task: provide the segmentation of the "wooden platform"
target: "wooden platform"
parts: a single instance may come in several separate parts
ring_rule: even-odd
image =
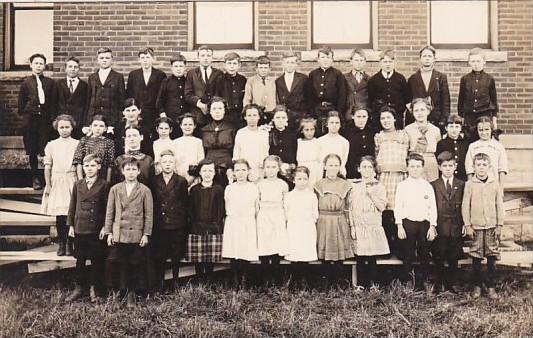
[[[0,211],[0,226],[51,226],[56,224],[56,220],[54,216],[49,216],[30,214],[11,212]]]

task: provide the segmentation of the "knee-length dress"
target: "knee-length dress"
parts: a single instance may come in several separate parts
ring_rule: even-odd
[[[286,253],[287,247],[287,239],[286,220],[284,208],[284,196],[288,191],[288,186],[286,182],[278,178],[272,180],[268,179],[263,179],[258,183],[259,195],[259,211],[257,215],[258,256],[264,256],[277,254],[283,257]]]
[[[379,180],[385,187],[387,195],[387,210],[393,210],[396,190],[398,183],[402,181],[406,178],[406,160],[409,144],[409,138],[407,134],[404,130],[395,130],[393,131],[382,131],[375,135],[376,159],[378,166]]]
[[[347,216],[350,200],[349,194],[352,187],[349,182],[341,178],[332,179],[324,178],[316,183],[315,190],[318,196],[319,217],[317,223],[317,254],[319,259],[330,261],[336,261],[343,260],[354,257],[353,248]]]
[[[70,137],[64,138],[59,138],[49,142],[45,148],[44,166],[51,166],[51,185],[48,196],[44,195],[41,206],[41,212],[50,216],[68,215],[69,205],[73,187],[76,181],[76,169],[73,165],[73,160],[76,149],[78,145],[79,141]]]
[[[360,181],[352,184],[352,190],[351,194],[352,202],[350,206],[352,221],[356,231],[355,250],[355,254],[359,256],[366,256],[385,255],[390,253],[388,243],[382,223],[382,212],[378,209],[384,209],[387,202],[386,191],[384,186],[375,179],[373,182],[367,183]],[[373,191],[374,199],[370,197],[369,190]]]
[[[226,216],[224,228],[222,251],[222,256],[226,258],[240,259],[250,261],[258,260],[257,247],[257,239],[256,208],[259,198],[259,192],[256,185],[249,182],[242,183],[234,183],[226,187],[225,192],[225,198]]]
[[[297,148],[297,162],[299,166],[304,166],[308,168],[310,172],[309,181],[309,186],[312,188],[316,182],[322,178],[321,165],[320,151],[320,147],[318,139],[314,138],[309,140],[298,139]]]
[[[291,261],[305,262],[317,260],[317,235],[316,224],[318,217],[318,199],[311,188],[302,190],[294,189],[286,195],[284,203],[287,220],[287,226],[288,242],[287,253],[284,258]]]

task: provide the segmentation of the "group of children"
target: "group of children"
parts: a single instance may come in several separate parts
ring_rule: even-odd
[[[327,47],[318,51],[319,68],[308,76],[294,72],[298,56],[288,53],[284,58],[285,73],[276,80],[268,76],[271,62],[264,56],[257,60],[257,74],[247,80],[237,73],[241,61],[235,52],[225,56],[226,74],[211,66],[213,50],[203,46],[198,51],[200,66],[185,73],[186,60],[181,54],[171,60],[172,76],[165,79],[152,67],[153,49],[139,51],[142,69],[128,77],[127,98],[120,105],[114,101],[125,96],[124,82],[115,84],[111,50],[98,50],[99,71],[89,78],[87,106],[75,119],[72,106],[55,118],[53,125],[60,137],[46,144],[44,155],[46,185],[43,198],[43,212],[57,216],[58,255],[75,254],[79,271],[77,286],[70,300],[79,298],[88,284],[92,301],[104,288],[103,275],[108,288],[120,288],[131,305],[134,301],[133,289],[162,288],[167,258],[177,281],[181,259],[194,263],[198,276],[208,278],[216,262],[230,258],[236,287],[245,283],[248,262],[260,260],[263,280],[275,283],[281,258],[294,262],[295,279],[303,278],[306,263],[319,259],[326,264],[330,281],[339,279],[343,260],[356,257],[362,288],[377,283],[376,257],[395,253],[404,261],[402,280],[409,280],[415,258],[421,262],[414,276],[415,290],[424,289],[431,256],[438,267],[437,292],[443,287],[454,292],[457,261],[462,256],[463,235],[474,237],[469,253],[473,258],[474,297],[480,297],[482,282],[486,282],[489,297],[496,297],[493,274],[503,219],[503,180],[508,171],[505,150],[494,136],[497,108],[493,81],[475,81],[464,85],[459,114],[450,114],[445,74],[433,70],[435,51],[430,45],[420,50],[422,68],[407,81],[394,70],[394,54],[389,50],[381,54],[382,70],[370,78],[364,72],[364,53],[356,49],[352,54],[353,72],[344,75],[332,67],[333,51]],[[36,78],[34,110],[19,107],[24,112],[49,118],[51,111],[44,113],[42,96],[44,55],[34,55],[30,60],[34,76],[24,82],[21,97],[33,91],[27,89]],[[483,54],[475,48],[468,57],[472,64],[483,64]],[[482,258],[488,257],[487,279],[481,273]],[[473,67],[473,78],[489,76],[481,69]],[[427,93],[422,97],[410,97],[421,85]],[[79,62],[71,57],[66,69],[79,68]],[[88,258],[92,264],[90,279],[84,270]],[[69,94],[76,93],[68,74]],[[154,89],[156,79],[162,80],[158,90]],[[78,142],[76,130],[85,134]],[[77,78],[77,89],[84,82]]]

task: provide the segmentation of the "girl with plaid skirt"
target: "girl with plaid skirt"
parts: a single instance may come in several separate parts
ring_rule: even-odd
[[[187,261],[195,263],[195,269],[198,277],[209,278],[214,268],[214,263],[222,260],[222,250],[223,228],[225,212],[224,195],[224,190],[220,185],[214,184],[215,172],[215,161],[208,159],[204,159],[198,163],[198,170],[201,182],[193,186],[190,191],[190,218],[191,230],[188,237],[186,257]]]
[[[378,165],[379,182],[385,186],[387,198],[387,205],[382,214],[382,223],[391,249],[394,253],[394,242],[397,236],[397,231],[393,215],[395,197],[397,185],[406,178],[406,160],[409,144],[409,135],[403,130],[397,130],[396,126],[398,122],[396,118],[397,115],[395,109],[389,106],[385,106],[380,109],[378,114],[382,129],[375,137],[376,160]]]

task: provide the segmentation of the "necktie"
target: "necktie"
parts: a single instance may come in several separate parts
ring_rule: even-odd
[[[359,84],[360,83],[362,79],[362,75],[361,72],[357,72],[356,75],[356,80]]]
[[[74,91],[74,87],[73,85],[74,81],[73,79],[69,79],[69,88],[71,95]]]
[[[36,76],[37,87],[38,93],[39,102],[40,104],[44,104],[45,102],[45,95],[40,77],[38,76]]]
[[[266,78],[265,77],[261,77],[263,85],[266,85]]]
[[[207,68],[204,68],[204,76],[205,82],[207,85],[208,79],[208,77]]]
[[[451,193],[452,189],[450,184],[450,180],[448,180],[450,179],[446,180],[446,191],[449,198],[451,195]]]

